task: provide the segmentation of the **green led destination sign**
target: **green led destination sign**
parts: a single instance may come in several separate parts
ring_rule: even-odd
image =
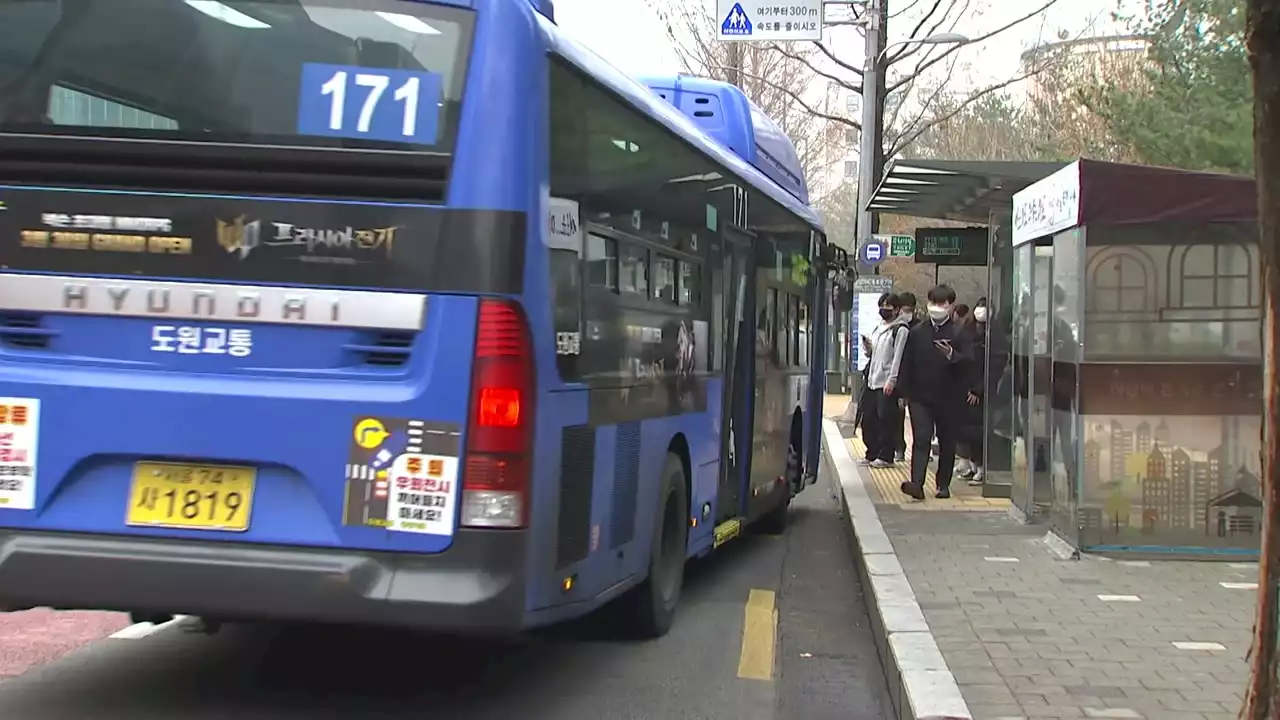
[[[988,264],[988,227],[968,227],[966,228],[917,228],[915,232],[915,262],[943,265],[968,266],[984,266]]]

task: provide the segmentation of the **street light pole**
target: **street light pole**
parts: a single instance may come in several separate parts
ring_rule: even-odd
[[[858,201],[854,247],[850,248],[850,254],[857,254],[862,246],[871,240],[873,232],[872,223],[872,213],[867,209],[881,172],[878,160],[882,153],[880,113],[881,104],[879,72],[884,44],[883,36],[884,24],[883,0],[868,0],[865,9],[865,47],[862,83],[862,104],[859,155],[859,177],[857,193]]]
[[[971,39],[956,33],[942,33],[918,39],[911,39],[885,44],[884,27],[885,23],[884,0],[868,0],[866,11],[865,38],[865,57],[863,74],[862,111],[859,158],[859,173],[857,221],[855,246],[849,251],[856,254],[862,246],[871,240],[874,232],[873,219],[875,215],[868,207],[883,172],[883,62],[890,47],[918,44],[967,44]]]
[[[861,248],[872,240],[875,229],[873,224],[876,214],[868,208],[883,172],[883,64],[889,47],[912,44],[966,44],[970,38],[954,33],[944,33],[887,44],[885,40],[886,15],[884,0],[865,0],[865,50],[862,83],[862,112],[859,157],[859,175],[854,246],[848,251],[858,259],[851,262],[851,267],[857,268],[861,257]],[[851,423],[856,415],[856,401],[860,388],[854,386],[852,397],[841,419]],[[848,375],[851,371],[846,361],[841,368],[843,384],[849,386],[856,382],[857,375]],[[855,337],[855,323],[848,321],[850,357],[860,338]],[[877,266],[872,269],[873,274],[879,274]]]

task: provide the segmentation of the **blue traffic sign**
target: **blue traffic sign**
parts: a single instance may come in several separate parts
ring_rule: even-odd
[[[885,259],[888,254],[885,244],[875,240],[871,240],[864,244],[859,249],[859,259],[862,264],[869,266],[875,266],[881,263]]]
[[[722,23],[721,30],[721,35],[734,36],[752,36],[753,24],[747,15],[740,3],[734,3],[732,7],[726,15]]]

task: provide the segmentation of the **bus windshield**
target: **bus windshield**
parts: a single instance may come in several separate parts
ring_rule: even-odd
[[[0,0],[0,133],[27,133],[164,140],[451,153],[475,21],[471,10],[395,0],[367,0],[354,7],[342,0]]]

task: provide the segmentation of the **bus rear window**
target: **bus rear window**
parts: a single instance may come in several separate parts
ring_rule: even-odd
[[[472,10],[391,0],[0,0],[0,133],[31,133],[228,143],[439,152],[452,151],[474,24]]]

